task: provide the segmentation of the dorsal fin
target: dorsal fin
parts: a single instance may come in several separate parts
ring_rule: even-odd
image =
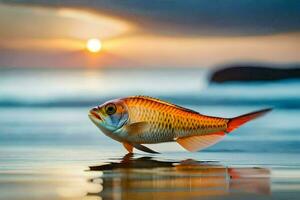
[[[160,99],[148,96],[145,96],[140,95],[136,96],[132,96],[127,98],[136,98],[148,100],[163,104],[179,109],[183,111],[184,111],[196,114],[201,114],[193,110],[179,106],[175,104],[173,104],[169,102],[161,100]]]

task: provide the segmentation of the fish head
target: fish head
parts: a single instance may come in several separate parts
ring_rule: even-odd
[[[89,117],[95,125],[105,132],[112,132],[117,130],[124,126],[128,120],[129,116],[128,115],[128,110],[126,105],[124,101],[118,99],[116,100],[112,100],[104,103],[104,104],[97,106],[93,108],[89,111]]]

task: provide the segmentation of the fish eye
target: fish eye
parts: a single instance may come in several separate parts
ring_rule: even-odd
[[[108,115],[114,115],[112,114],[116,113],[117,108],[116,108],[115,104],[111,103],[110,103],[105,106],[105,110]]]

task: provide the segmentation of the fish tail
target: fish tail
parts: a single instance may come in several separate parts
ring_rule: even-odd
[[[227,127],[226,132],[228,133],[234,130],[247,122],[257,118],[264,115],[268,112],[272,110],[271,108],[266,108],[268,109],[264,109],[257,111],[246,114],[236,117],[229,119],[228,124],[227,122]]]

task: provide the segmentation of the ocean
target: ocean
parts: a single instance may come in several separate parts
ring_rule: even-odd
[[[210,69],[139,69],[135,68],[117,69],[16,69],[0,68],[0,199],[159,199],[168,199],[177,197],[181,199],[271,199],[297,199],[300,194],[300,125],[299,121],[300,111],[300,80],[286,80],[271,82],[213,84],[209,82]],[[89,109],[107,100],[132,95],[143,95],[157,97],[208,115],[227,117],[232,117],[263,108],[270,107],[274,110],[267,115],[240,128],[229,135],[221,142],[200,152],[193,153],[187,152],[175,143],[167,143],[149,146],[162,154],[153,155],[138,151],[132,156],[127,155],[121,144],[105,136],[92,124],[87,115]]]

